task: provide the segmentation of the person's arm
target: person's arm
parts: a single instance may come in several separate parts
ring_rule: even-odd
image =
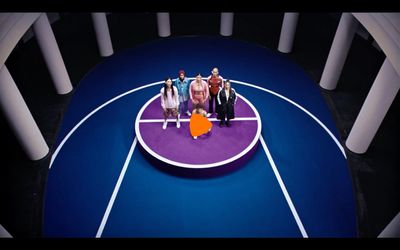
[[[234,104],[236,104],[237,98],[236,91],[232,88],[233,93],[234,97]]]
[[[189,86],[189,95],[191,100],[193,101],[193,82],[191,82]]]
[[[209,87],[208,89],[207,85],[205,81],[203,81],[203,85],[205,86],[205,90],[206,94],[205,100],[207,100],[209,96]]]
[[[165,106],[164,89],[163,87],[160,92],[161,94],[160,99],[161,97],[161,107],[165,110],[166,109]]]
[[[173,85],[175,95],[174,96],[176,105],[176,109],[178,109],[179,105],[179,97],[177,88],[174,86]]]
[[[207,79],[206,83],[207,81],[207,85],[210,89],[211,86],[210,83],[211,76],[209,76],[208,75]]]
[[[220,88],[223,89],[224,87],[224,78],[221,76],[219,76],[221,80],[221,84]]]
[[[219,105],[221,105],[221,101],[220,97],[222,89],[221,88],[218,92],[217,97],[217,101]]]
[[[190,96],[190,84],[189,80],[185,79],[186,87],[186,93],[184,93],[184,95],[189,96]]]

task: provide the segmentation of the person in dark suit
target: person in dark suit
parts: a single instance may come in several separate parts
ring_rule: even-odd
[[[234,110],[234,106],[236,102],[237,98],[236,91],[232,88],[229,80],[227,80],[224,85],[224,88],[220,89],[217,95],[217,101],[219,105],[218,110],[218,114],[217,118],[221,120],[220,121],[219,126],[222,127],[225,123],[227,127],[231,127],[230,120],[235,117]]]

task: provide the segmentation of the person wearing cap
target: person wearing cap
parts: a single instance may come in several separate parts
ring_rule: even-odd
[[[217,102],[216,98],[219,91],[219,90],[223,88],[223,84],[224,80],[222,76],[219,75],[219,73],[218,68],[214,67],[211,72],[212,74],[207,78],[207,82],[208,84],[210,97],[209,98],[209,111],[206,117],[210,117],[214,112],[214,102],[215,104],[215,111],[218,112]]]
[[[188,115],[188,116],[192,116],[191,115],[188,108],[188,103],[190,96],[189,91],[190,83],[185,74],[185,70],[180,70],[178,73],[178,77],[174,82],[174,86],[177,88],[179,97],[179,105],[178,110],[179,114],[184,113]]]

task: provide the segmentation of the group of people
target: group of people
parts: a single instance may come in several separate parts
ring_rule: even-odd
[[[161,91],[161,105],[163,109],[164,120],[163,129],[167,129],[167,118],[170,116],[176,118],[176,127],[180,129],[180,115],[185,114],[190,117],[193,114],[200,114],[206,117],[210,117],[215,112],[217,113],[217,117],[220,121],[219,126],[221,127],[224,125],[231,127],[230,120],[234,118],[234,104],[236,103],[237,97],[235,90],[232,88],[229,80],[225,80],[219,74],[218,68],[213,68],[211,72],[212,73],[205,82],[199,72],[194,80],[190,82],[187,78],[183,69],[178,72],[178,78],[173,81],[171,78],[167,78]],[[205,110],[205,104],[208,99],[209,101],[209,107],[208,114]],[[189,99],[192,103],[192,114],[189,110]]]

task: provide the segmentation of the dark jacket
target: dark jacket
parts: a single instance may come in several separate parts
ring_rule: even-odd
[[[234,110],[234,104],[236,103],[237,97],[235,90],[232,87],[230,92],[228,100],[227,101],[226,96],[225,89],[221,89],[218,93],[217,98],[218,104],[217,110],[218,114],[217,118],[219,119],[223,119],[226,115],[228,120],[229,119],[233,119],[235,117]]]

